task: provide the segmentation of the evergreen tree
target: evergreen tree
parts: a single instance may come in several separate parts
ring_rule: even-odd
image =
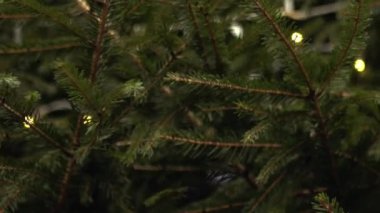
[[[280,11],[282,2],[266,0],[217,1],[187,0],[86,0],[67,1],[29,0],[2,0],[0,4],[1,35],[0,60],[0,211],[11,212],[276,212],[380,212],[378,205],[380,172],[380,128],[379,93],[371,87],[358,85],[358,76],[352,68],[353,61],[362,55],[370,15],[369,2],[364,0],[349,1],[343,11],[339,12],[337,21],[317,19],[306,24],[299,24],[283,16]],[[325,45],[326,35],[333,49],[324,53],[317,44]]]

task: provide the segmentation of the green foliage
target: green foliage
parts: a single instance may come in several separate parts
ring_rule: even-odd
[[[0,74],[0,88],[2,88],[2,90],[6,90],[7,88],[12,89],[14,89],[20,86],[21,82],[17,79],[18,78],[9,74],[1,73]]]
[[[45,16],[50,20],[56,22],[67,29],[80,38],[84,39],[84,41],[88,41],[87,37],[81,28],[81,27],[77,26],[73,23],[76,23],[68,17],[60,10],[59,9],[46,6],[39,1],[35,0],[14,0],[15,3],[23,7],[29,8],[33,10],[37,13],[41,15]]]
[[[330,199],[326,193],[318,193],[314,198],[313,209],[316,211],[314,212],[323,213],[325,212],[330,213],[344,213],[344,211],[339,205],[339,204],[335,198],[331,199]]]
[[[96,91],[92,87],[90,81],[83,76],[83,71],[81,74],[72,64],[61,62],[57,62],[56,65],[57,69],[56,76],[57,82],[69,91],[69,95],[70,99],[73,103],[75,105],[80,108],[84,109],[90,109],[95,112],[97,112],[100,110],[97,108],[92,108],[100,106],[96,102],[95,96]]]
[[[353,60],[362,54],[371,13],[367,1],[357,0],[347,2],[348,6],[330,17],[318,17],[302,22],[293,21],[281,13],[281,1],[260,0],[244,1],[214,1],[192,0],[142,1],[105,0],[101,1],[74,1],[12,0],[0,4],[0,24],[4,34],[0,38],[0,211],[15,212],[175,212],[309,212],[311,197],[320,192],[314,199],[313,209],[318,212],[343,212],[335,199],[330,199],[326,193],[335,196],[349,212],[368,212],[368,208],[377,211],[380,149],[380,102],[378,88],[359,84],[365,76],[377,72],[369,66],[368,72],[357,74],[351,67]],[[306,40],[298,44],[290,39],[294,30],[303,33]],[[230,31],[232,24],[242,26],[244,33],[239,38]],[[331,51],[320,52],[321,40],[330,42]]]

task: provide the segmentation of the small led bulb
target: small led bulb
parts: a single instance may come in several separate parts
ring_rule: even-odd
[[[86,116],[83,116],[83,124],[86,124],[87,125],[92,123],[92,116],[88,115],[84,115]]]
[[[34,118],[31,116],[25,116],[24,118],[25,122],[23,122],[24,127],[26,128],[30,128],[35,122]]]
[[[242,27],[241,25],[237,23],[233,23],[230,27],[231,28],[229,28],[233,36],[240,39],[244,37],[243,36],[244,32]]]
[[[86,12],[90,11],[90,7],[86,0],[77,0],[78,5],[82,8],[81,9],[85,11]]]
[[[365,63],[363,59],[356,59],[354,64],[354,68],[359,72],[363,72],[365,69]]]
[[[291,36],[291,40],[295,42],[296,43],[301,43],[303,40],[303,36],[302,34],[298,32],[294,32]]]

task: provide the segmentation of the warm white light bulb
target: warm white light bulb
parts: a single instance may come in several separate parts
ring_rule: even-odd
[[[23,124],[25,128],[30,128],[34,123],[35,122],[33,117],[31,116],[25,116],[24,118],[25,122],[23,122]]]
[[[230,27],[231,28],[229,28],[233,36],[237,38],[242,38],[243,36],[243,29],[241,25],[237,23],[233,23]]]
[[[92,116],[88,115],[84,115],[86,116],[83,116],[83,124],[87,124],[87,125],[92,123]]]
[[[90,7],[86,0],[77,0],[79,6],[86,12],[90,11]]]
[[[356,61],[355,59],[354,68],[359,72],[363,72],[365,69],[365,63],[363,59],[357,59]]]
[[[295,42],[296,43],[301,43],[303,40],[303,36],[302,34],[298,32],[294,32],[291,36],[291,40]]]

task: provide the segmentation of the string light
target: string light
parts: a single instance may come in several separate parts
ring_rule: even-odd
[[[362,59],[356,59],[354,64],[354,68],[358,71],[356,72],[363,72],[365,69],[365,65],[366,67],[364,60]]]
[[[233,36],[240,39],[243,38],[243,33],[244,33],[243,29],[241,25],[237,23],[233,23],[230,27],[231,28],[229,28]]]
[[[295,42],[296,43],[301,43],[303,40],[303,36],[302,34],[298,32],[294,32],[291,36],[291,40]]]
[[[90,7],[88,3],[87,4],[86,0],[77,0],[78,3],[81,8],[86,12],[90,11]]]
[[[31,116],[25,116],[24,118],[25,122],[23,122],[24,127],[28,129],[29,128],[31,127],[31,124],[32,126],[35,122],[34,118]]]
[[[93,120],[92,121],[92,116],[88,115],[84,115],[86,116],[83,116],[83,124],[87,125],[91,124]]]

